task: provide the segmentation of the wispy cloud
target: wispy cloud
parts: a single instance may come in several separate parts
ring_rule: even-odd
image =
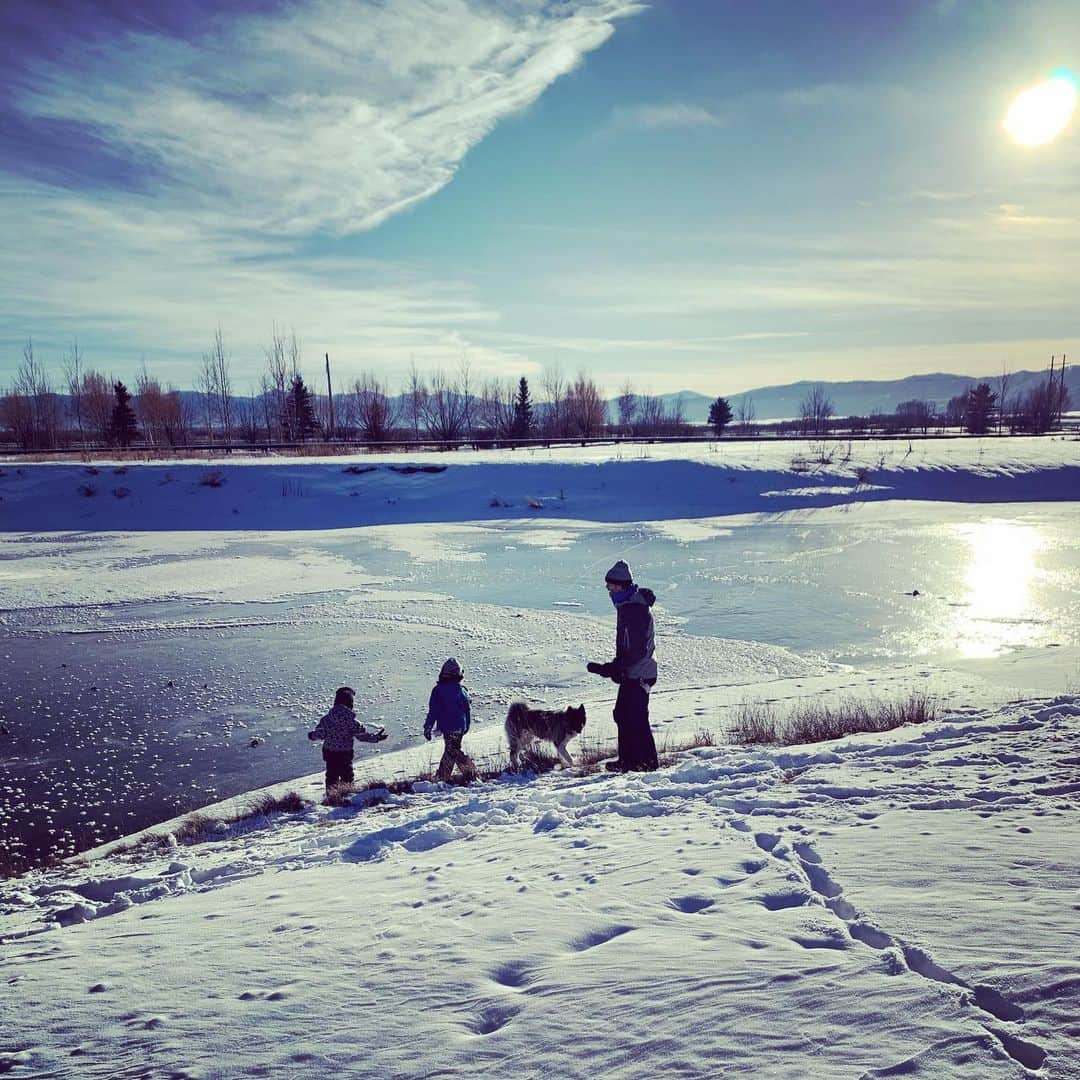
[[[726,118],[700,105],[684,103],[646,104],[616,107],[612,115],[612,127],[622,130],[632,129],[648,131],[725,126],[727,122]]]
[[[210,228],[296,235],[318,230],[341,233],[371,228],[447,184],[465,155],[502,119],[529,106],[555,81],[611,35],[615,19],[636,9],[631,3],[607,0],[550,8],[538,2],[501,7],[451,0],[436,5],[417,0],[347,5],[331,0],[311,0],[282,19],[260,14],[239,16],[199,42],[135,32],[93,51],[76,51],[32,66],[29,87],[16,97],[17,107],[31,117],[76,122],[118,151],[152,162],[165,179],[153,195],[166,209],[182,201],[191,222]]]
[[[469,329],[498,318],[461,289],[352,261],[332,267],[305,254],[307,240],[369,230],[449,184],[465,155],[503,119],[526,108],[612,34],[617,20],[641,9],[629,0],[585,0],[574,2],[460,0],[339,3],[335,0],[307,0],[278,13],[217,16],[195,39],[147,30],[141,21],[88,47],[81,37],[27,63],[11,105],[26,123],[70,126],[147,182],[80,189],[79,169],[67,166],[42,183],[39,173],[20,175],[16,159],[0,164],[0,274],[7,283],[0,306],[0,338],[41,332],[41,327],[109,326],[126,347],[176,354],[204,347],[205,328],[218,320],[249,346],[263,338],[272,318],[309,327],[363,356],[365,363],[440,360],[468,349],[478,369],[529,371],[528,359],[471,343]]]

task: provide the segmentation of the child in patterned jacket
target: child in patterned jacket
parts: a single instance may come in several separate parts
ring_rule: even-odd
[[[355,692],[351,687],[341,687],[337,689],[333,706],[329,712],[323,716],[314,730],[308,733],[309,740],[323,740],[322,756],[326,764],[326,791],[339,783],[352,783],[354,779],[353,764],[354,751],[353,744],[354,739],[364,742],[376,742],[384,740],[387,736],[384,727],[370,733],[357,719],[353,708]]]

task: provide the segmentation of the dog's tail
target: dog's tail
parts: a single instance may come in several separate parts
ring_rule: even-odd
[[[519,701],[515,701],[509,707],[506,718],[505,723],[506,730],[508,735],[512,728],[521,724],[526,718],[528,710],[528,706],[525,702]]]

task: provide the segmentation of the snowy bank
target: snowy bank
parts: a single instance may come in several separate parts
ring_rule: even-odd
[[[1080,441],[1062,438],[1008,439],[873,443],[869,442],[666,444],[658,446],[565,448],[547,450],[368,455],[347,459],[270,459],[256,463],[238,460],[166,464],[30,464],[0,469],[0,531],[88,531],[329,529],[381,524],[506,520],[532,515],[601,522],[652,521],[793,510],[905,500],[987,503],[1073,500],[1080,496]]]
[[[656,775],[524,778],[391,798],[380,807],[311,810],[277,819],[242,837],[177,849],[164,858],[105,860],[84,871],[39,872],[1,888],[7,992],[0,1001],[0,1062],[15,1076],[170,1075],[192,1077],[263,1075],[626,1077],[674,1076],[1004,1078],[1077,1075],[1071,1034],[1080,990],[1075,911],[1080,700],[1067,696],[995,709],[968,709],[934,724],[803,748],[702,747]]]

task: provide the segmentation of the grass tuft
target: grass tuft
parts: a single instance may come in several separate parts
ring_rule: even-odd
[[[842,699],[834,705],[816,701],[802,703],[787,715],[780,714],[770,705],[758,702],[743,704],[730,729],[731,740],[742,744],[793,745],[827,741],[858,733],[882,732],[906,725],[927,723],[938,717],[938,701],[933,696],[921,691],[912,691],[907,698],[896,701]]]

